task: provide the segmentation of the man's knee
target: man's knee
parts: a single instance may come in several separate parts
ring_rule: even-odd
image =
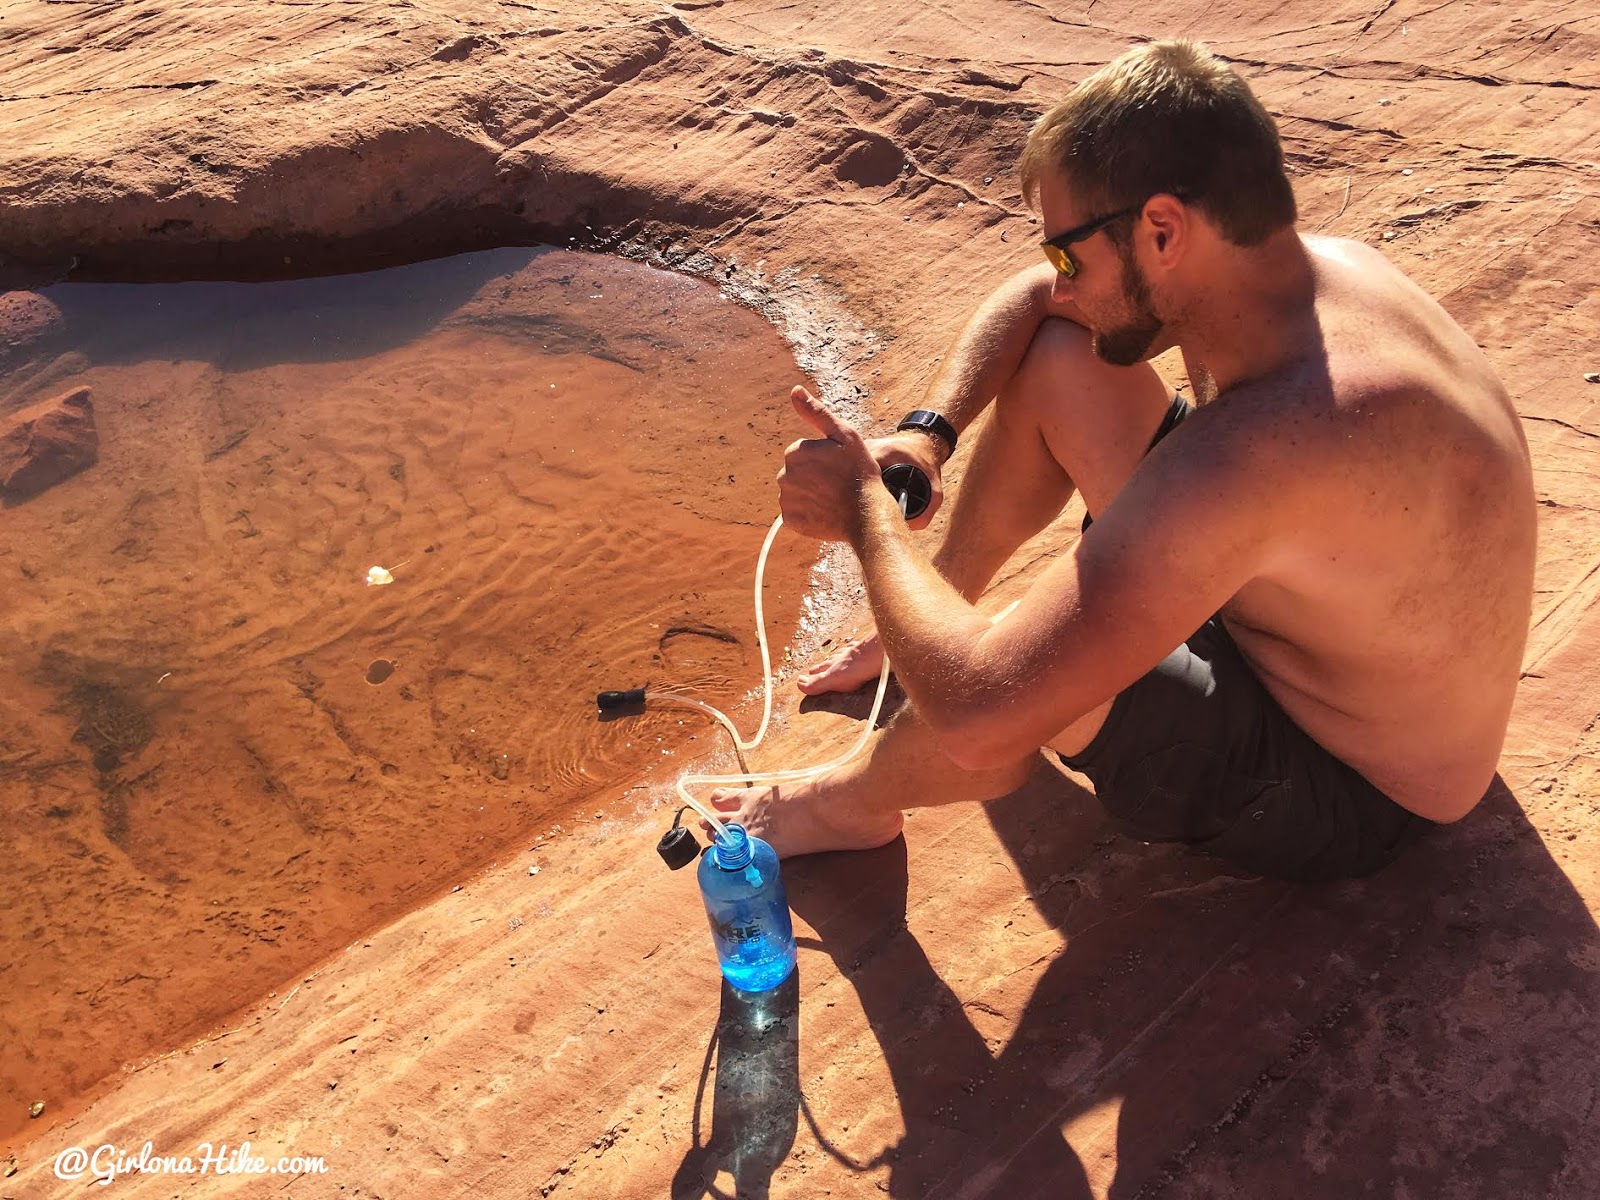
[[[1148,362],[1125,367],[1110,364],[1095,355],[1091,331],[1065,318],[1047,317],[1038,328],[1015,375],[999,398],[1012,409],[1027,408],[1055,417],[1110,407],[1119,418],[1147,407],[1158,421],[1171,393]]]
[[[1081,326],[1062,318],[1048,317],[1039,326],[1017,371],[998,397],[998,402],[1012,412],[1031,410],[1040,415],[1055,413],[1080,390],[1070,384],[1097,361],[1093,353],[1091,334]]]
[[[1091,332],[1073,322],[1053,317],[1042,321],[1016,374],[997,399],[997,419],[1036,426],[1053,456],[1076,482],[1091,510],[1097,512],[1115,495],[1144,454],[1170,404],[1171,391],[1147,362],[1125,367],[1107,364],[1094,353]]]

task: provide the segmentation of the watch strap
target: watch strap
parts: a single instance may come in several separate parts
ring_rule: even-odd
[[[957,431],[947,419],[935,411],[924,409],[918,409],[907,414],[896,427],[896,431],[917,430],[927,433],[937,438],[945,444],[947,458],[954,454],[958,439]]]

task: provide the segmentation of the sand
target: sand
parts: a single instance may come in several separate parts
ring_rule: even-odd
[[[326,1157],[326,1174],[125,1178],[133,1194],[777,1196],[1590,1196],[1600,1193],[1598,858],[1587,836],[1596,809],[1600,544],[1595,514],[1596,363],[1596,23],[1580,5],[1287,5],[1267,17],[1174,4],[793,6],[617,3],[187,7],[139,0],[124,5],[24,3],[8,11],[0,248],[13,284],[36,285],[72,262],[97,278],[287,275],[534,239],[605,249],[710,277],[770,320],[824,394],[881,421],[912,407],[950,335],[986,288],[1031,258],[1036,234],[1010,168],[1028,123],[1050,100],[1137,37],[1202,36],[1245,71],[1281,124],[1306,228],[1378,243],[1482,343],[1516,399],[1534,455],[1542,525],[1534,625],[1498,788],[1477,811],[1374,880],[1309,890],[1239,878],[1193,856],[1118,839],[1074,785],[1044,770],[1024,792],[980,810],[918,813],[903,840],[870,855],[824,856],[785,869],[803,943],[798,981],[779,1020],[721,995],[692,885],[653,858],[666,806],[645,774],[611,786],[603,804],[642,784],[646,813],[565,843],[536,877],[519,858],[482,872],[277,983],[215,1036],[129,1072],[80,1110],[55,1095],[21,1133],[9,1195],[77,1194],[50,1173],[58,1150],[110,1142],[171,1155],[207,1142]],[[850,736],[866,705],[858,698],[803,706],[770,748],[775,761],[815,761]],[[1072,540],[1064,524],[1020,552],[1001,590],[1010,595]],[[54,698],[17,688],[7,706],[36,727]],[[748,408],[782,442],[781,394]],[[33,942],[7,947],[6,998]],[[195,552],[228,553],[225,535],[204,530]],[[497,654],[487,637],[460,661]]]

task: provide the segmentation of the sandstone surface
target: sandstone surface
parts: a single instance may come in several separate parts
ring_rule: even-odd
[[[38,285],[70,268],[89,278],[298,275],[541,238],[621,253],[709,276],[772,318],[827,396],[878,422],[912,407],[946,342],[983,291],[1037,253],[1011,165],[1031,120],[1075,81],[1138,38],[1202,37],[1246,74],[1280,123],[1307,229],[1378,243],[1478,339],[1516,397],[1534,457],[1541,516],[1537,609],[1498,785],[1479,810],[1376,879],[1312,889],[1239,878],[1188,855],[1117,839],[1086,797],[1044,768],[1028,789],[979,811],[929,810],[883,851],[802,861],[786,871],[803,949],[797,983],[775,1017],[718,992],[693,887],[654,860],[666,794],[620,828],[568,840],[539,876],[506,862],[303,971],[208,1037],[126,1072],[88,1105],[68,1096],[14,1137],[18,1169],[0,1195],[81,1194],[51,1172],[63,1147],[152,1143],[161,1155],[249,1139],[258,1154],[324,1156],[326,1175],[119,1179],[129,1195],[486,1196],[1556,1196],[1600,1195],[1600,853],[1593,836],[1600,784],[1600,391],[1586,383],[1600,312],[1595,273],[1600,22],[1573,0],[1501,5],[1291,0],[1271,12],[1171,2],[768,5],[750,0],[212,4],[29,0],[6,8],[0,86],[10,134],[0,149],[0,249],[10,286]],[[806,705],[773,742],[772,761],[815,762],[851,735],[866,701]],[[1020,552],[998,598],[1012,594],[1071,540],[1069,516]]]

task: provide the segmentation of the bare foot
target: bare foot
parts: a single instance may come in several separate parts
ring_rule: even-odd
[[[800,690],[807,695],[817,695],[829,692],[851,692],[870,681],[875,681],[882,670],[883,651],[881,642],[875,631],[857,641],[847,642],[827,658],[807,668],[796,681]]]
[[[890,843],[899,834],[904,822],[900,811],[869,810],[842,788],[825,778],[786,788],[780,796],[779,788],[719,789],[710,795],[711,806],[740,823],[750,833],[768,842],[781,858],[832,850],[864,850]]]

